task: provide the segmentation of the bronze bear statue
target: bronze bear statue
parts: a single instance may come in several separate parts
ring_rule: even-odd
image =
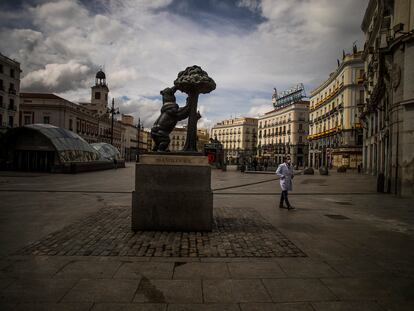
[[[177,122],[186,119],[189,115],[189,108],[188,99],[186,106],[180,108],[176,101],[175,93],[177,89],[174,87],[170,88],[166,88],[159,93],[162,95],[163,101],[163,105],[161,109],[161,114],[155,122],[151,130],[151,136],[155,143],[152,150],[160,152],[169,152],[168,148],[170,141],[169,135],[173,130],[176,126]]]

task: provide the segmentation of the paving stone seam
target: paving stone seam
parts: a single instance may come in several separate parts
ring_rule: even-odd
[[[115,269],[113,274],[112,274],[111,278],[114,279],[114,278],[117,273],[121,268],[121,267],[125,265],[125,263],[129,263],[126,261],[120,261],[120,262],[119,266]]]
[[[328,261],[324,260],[322,262],[329,266],[331,269],[337,273],[342,277],[346,277],[346,275],[345,275],[338,270],[332,265],[328,262]]]
[[[317,307],[313,305],[319,303],[335,302],[344,303],[342,302],[349,303],[374,303],[379,309],[384,311],[388,311],[389,310],[385,307],[383,305],[380,301],[376,300],[368,300],[360,299],[352,300],[354,299],[345,300],[341,299],[343,300],[327,301],[314,301],[310,302],[312,308],[316,308]],[[319,310],[317,309],[313,309],[317,311]]]
[[[138,283],[138,285],[133,295],[132,296],[131,304],[133,302],[140,288],[142,280],[144,279],[142,277]]]
[[[274,302],[273,298],[270,292],[267,287],[266,287],[262,278],[260,278],[260,282],[265,290],[266,293],[271,300],[273,302]]]
[[[55,276],[64,269],[64,268],[73,263],[77,261],[75,260],[69,260],[66,264],[62,265],[62,267],[57,270],[53,275],[54,276]]]
[[[75,281],[73,285],[73,286],[68,289],[62,296],[59,300],[58,298],[58,303],[61,303],[65,297],[67,295],[68,295],[71,290],[75,288],[75,286],[79,283],[81,279],[77,279],[76,283]]]
[[[201,280],[201,297],[203,305],[205,303],[204,294],[204,283],[202,279]]]
[[[317,196],[336,195],[334,196],[341,195],[364,195],[362,196],[369,195],[376,195],[379,193],[371,192],[362,193],[364,192],[344,193],[300,193],[290,192],[288,197],[293,196]],[[271,196],[280,195],[280,191],[277,191],[273,192],[242,192],[244,193],[236,192],[215,192],[212,194],[217,195],[234,195],[263,196]]]
[[[88,311],[92,311],[96,304],[95,302],[92,302],[92,304],[90,308],[89,307]]]

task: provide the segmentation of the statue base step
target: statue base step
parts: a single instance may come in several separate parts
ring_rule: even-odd
[[[213,195],[211,189],[211,170],[206,156],[196,156],[161,154],[146,154],[140,156],[140,162],[136,163],[135,188],[132,197],[132,230],[137,231],[145,230],[168,231],[211,231],[213,218]]]

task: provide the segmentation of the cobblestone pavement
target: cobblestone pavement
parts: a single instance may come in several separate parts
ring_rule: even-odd
[[[214,208],[214,227],[212,232],[156,232],[140,231],[135,233],[130,230],[130,207],[125,206],[121,207],[105,207],[81,221],[75,223],[48,235],[44,238],[29,245],[18,251],[15,255],[82,256],[134,256],[157,257],[306,257],[306,255],[285,236],[268,222],[256,211],[252,208]]]

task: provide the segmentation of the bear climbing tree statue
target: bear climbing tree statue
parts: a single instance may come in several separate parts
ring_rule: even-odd
[[[175,93],[177,88],[173,87],[171,88],[167,88],[159,92],[162,96],[163,100],[163,105],[161,109],[161,114],[155,122],[151,130],[151,136],[154,141],[153,151],[163,152],[168,151],[168,147],[170,142],[169,136],[172,131],[176,125],[178,121],[183,120],[187,118],[189,114],[189,104],[183,107],[179,107],[176,101]]]
[[[176,89],[188,94],[187,102],[189,109],[188,113],[189,113],[187,129],[187,136],[185,145],[183,151],[190,152],[197,152],[197,123],[199,116],[197,112],[197,107],[199,94],[207,94],[216,89],[216,84],[212,78],[208,76],[208,74],[198,66],[194,65],[195,66],[188,67],[179,73],[177,78],[174,82]]]

